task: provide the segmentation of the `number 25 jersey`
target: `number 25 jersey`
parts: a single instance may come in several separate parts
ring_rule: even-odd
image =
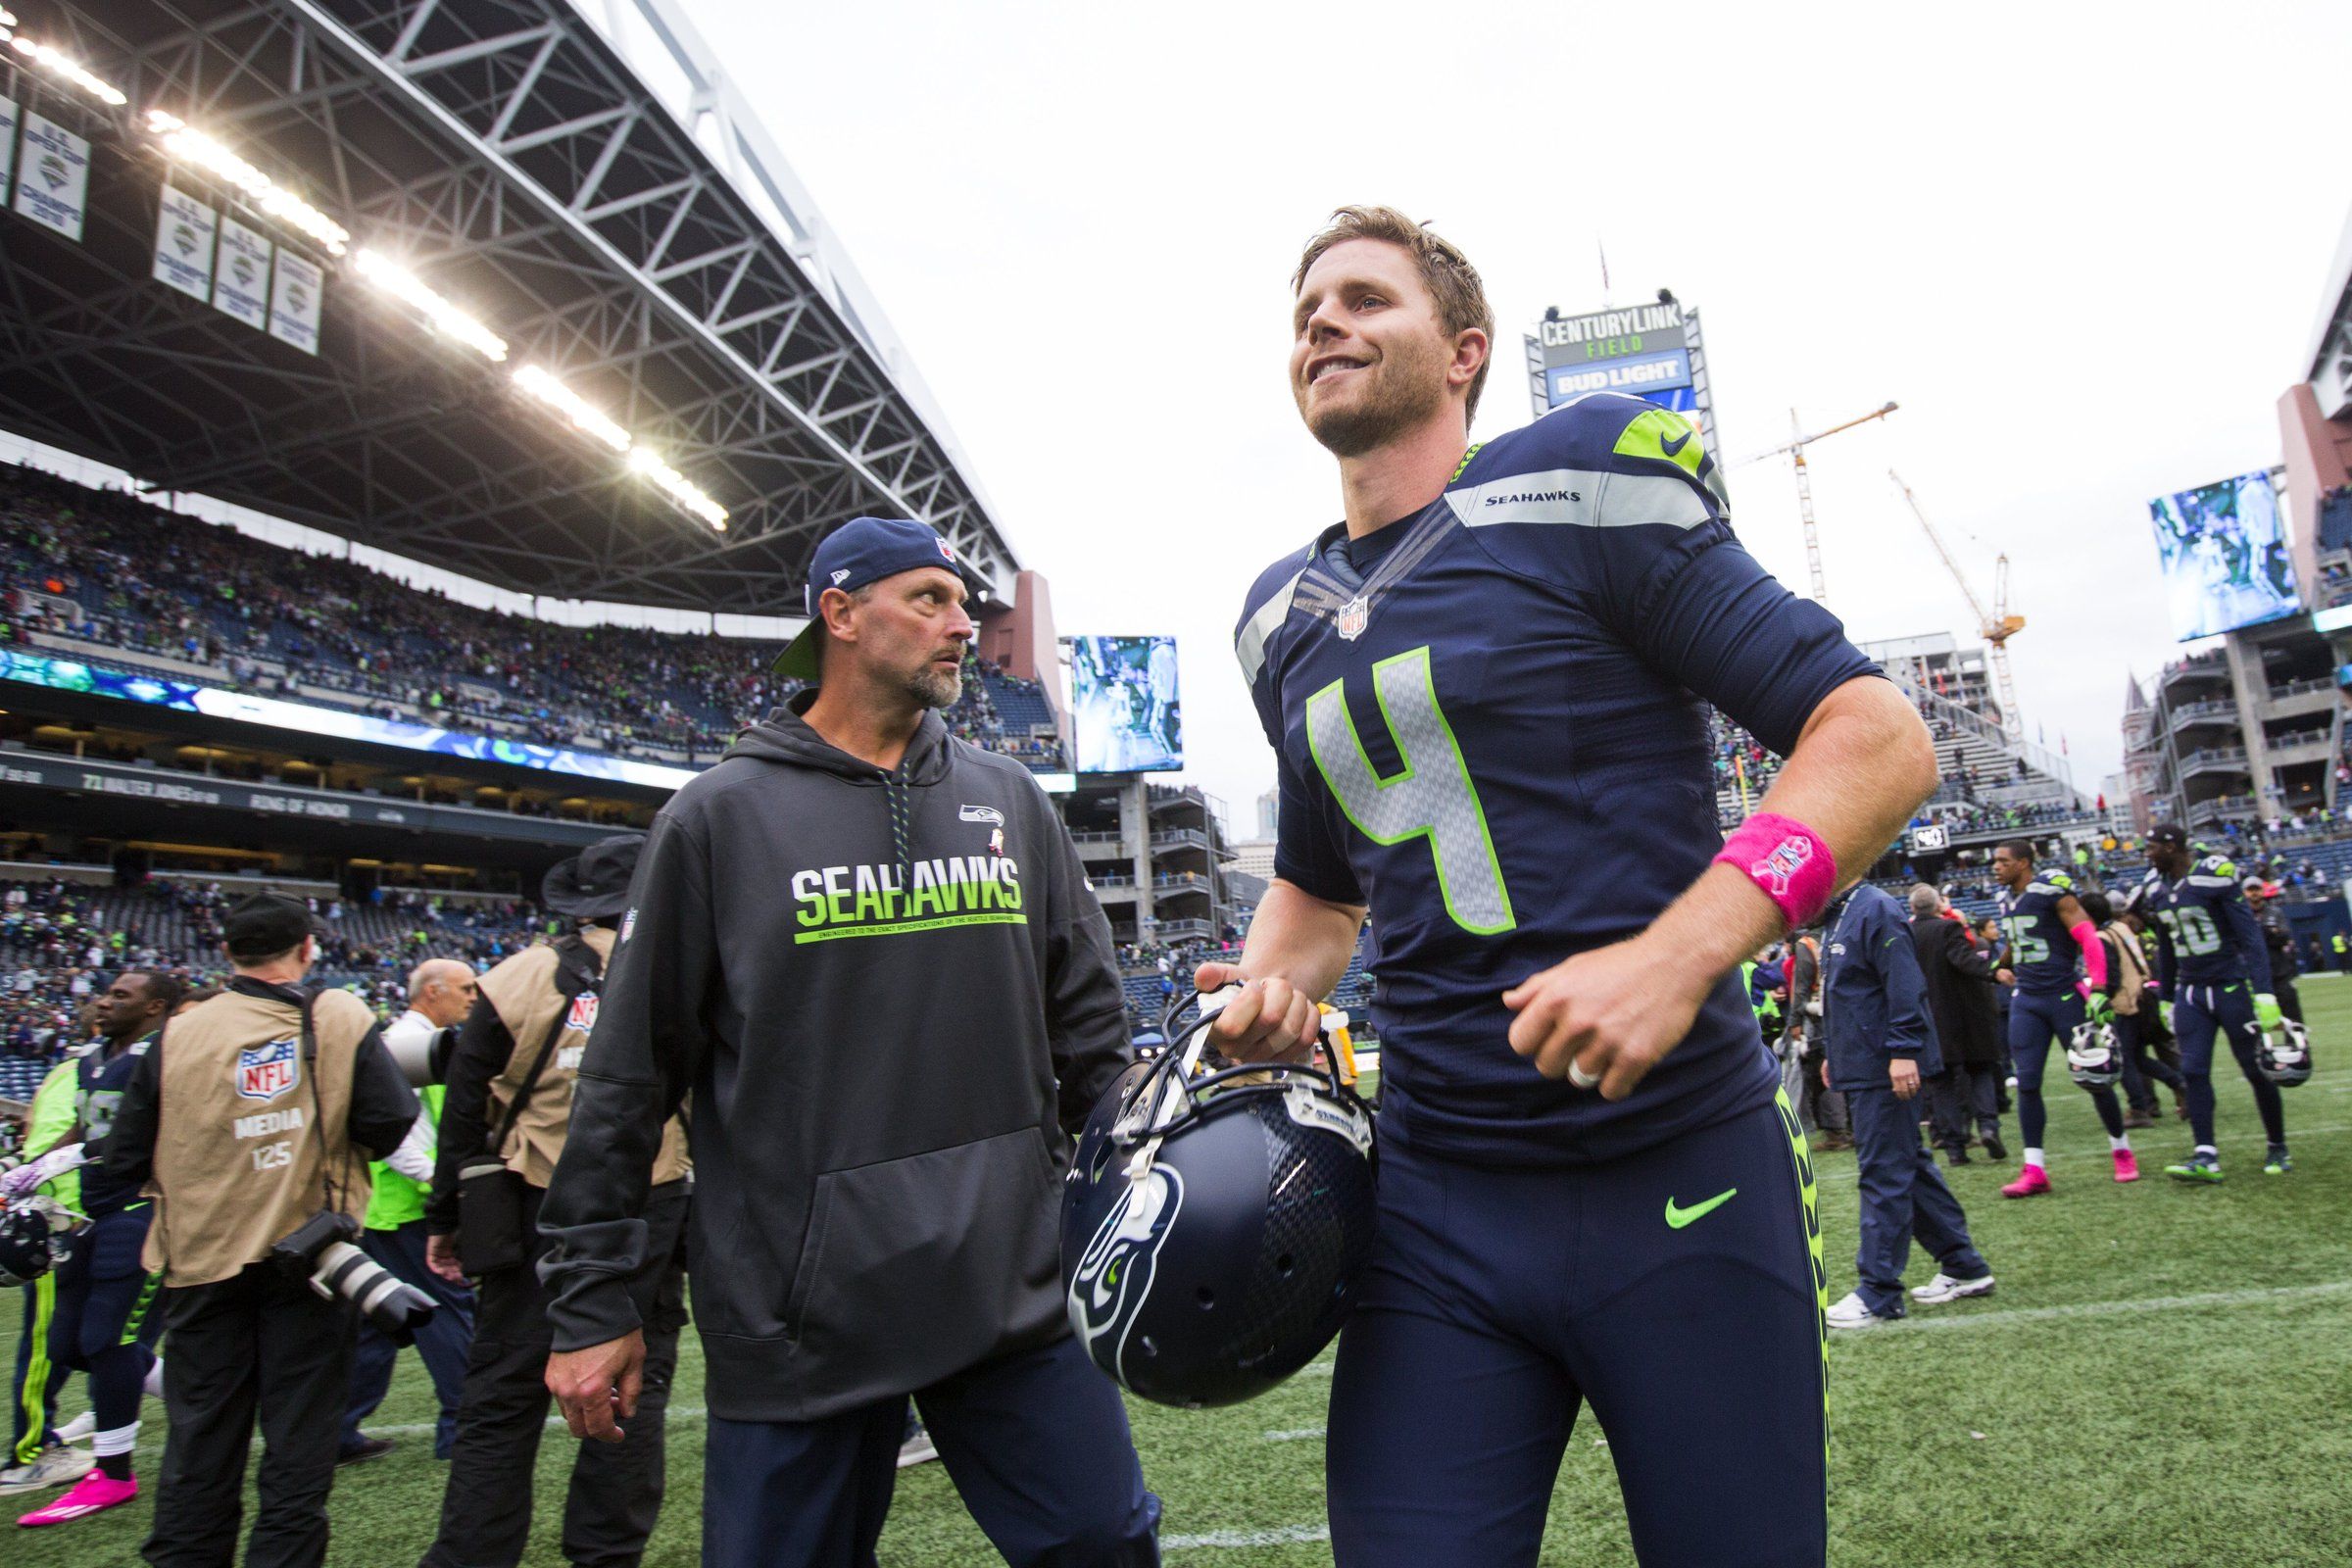
[[[1717,980],[1687,1039],[1622,1102],[1546,1078],[1511,1051],[1501,993],[1570,956],[1637,935],[1702,873],[1721,846],[1703,697],[1783,755],[1831,690],[1876,670],[1823,608],[1788,593],[1733,538],[1713,466],[1686,418],[1634,398],[1598,393],[1471,451],[1440,499],[1349,549],[1343,524],[1265,570],[1248,594],[1236,649],[1280,770],[1277,875],[1321,899],[1370,906],[1385,1135],[1435,1153],[1491,1164],[1554,1165],[1615,1158],[1771,1100],[1776,1081],[1735,970]]]

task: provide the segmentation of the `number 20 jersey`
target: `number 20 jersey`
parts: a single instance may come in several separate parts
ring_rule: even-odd
[[[1321,899],[1370,906],[1385,1135],[1436,1154],[1490,1164],[1556,1166],[1615,1158],[1771,1100],[1776,1082],[1736,971],[1718,980],[1686,1040],[1622,1102],[1544,1077],[1510,1050],[1502,992],[1570,956],[1639,934],[1703,872],[1721,846],[1703,697],[1784,755],[1832,689],[1876,670],[1823,608],[1790,595],[1742,549],[1727,524],[1714,466],[1686,418],[1634,398],[1598,393],[1471,451],[1440,499],[1372,536],[1385,549],[1357,574],[1342,524],[1266,569],[1248,593],[1236,649],[1280,770],[1277,875]]]

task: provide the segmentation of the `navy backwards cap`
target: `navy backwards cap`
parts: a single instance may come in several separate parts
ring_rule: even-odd
[[[851,593],[882,578],[928,566],[954,570],[970,585],[975,581],[951,545],[932,528],[916,520],[858,516],[827,535],[815,549],[805,590],[805,611],[809,623],[785,649],[771,668],[777,673],[814,682],[819,676],[819,652],[825,632],[817,607],[823,591],[833,587]]]

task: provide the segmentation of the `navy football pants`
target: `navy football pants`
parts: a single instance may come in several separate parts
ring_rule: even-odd
[[[2183,984],[2179,989],[2172,1018],[2186,1085],[2185,1097],[2195,1145],[2215,1147],[2215,1095],[2211,1080],[2216,1034],[2223,1034],[2252,1089],[2269,1143],[2284,1145],[2283,1110],[2278,1086],[2261,1074],[2255,1054],[2261,1038],[2249,982],[2240,981],[2222,986]]]
[[[2053,1038],[2063,1051],[2070,1042],[2073,1030],[2086,1020],[2082,1000],[2072,991],[2034,995],[2021,989],[2014,994],[2010,1010],[2008,1041],[2018,1080],[2018,1107],[2022,1142],[2027,1148],[2045,1148],[2046,1110],[2040,1088]],[[2086,1090],[2110,1138],[2124,1134],[2122,1107],[2111,1085]]]
[[[1117,1387],[1097,1369],[1073,1337],[967,1369],[912,1396],[951,1480],[976,1522],[1011,1568],[1154,1568],[1160,1501],[1146,1490]],[[740,1422],[711,1416],[704,1465],[704,1568],[875,1568],[877,1543],[895,1487],[897,1454],[906,1427],[903,1396],[810,1422]]]
[[[1608,1441],[1637,1555],[1645,1568],[1820,1568],[1826,1557],[1826,1439],[1822,1310],[1825,1298],[1812,1167],[1787,1098],[1604,1166],[1503,1171],[1446,1162],[1384,1142],[1379,1196],[1381,1226],[1363,1296],[1341,1339],[1326,1439],[1329,1518],[1338,1568],[1524,1568],[1537,1562],[1549,1501],[1580,1405],[1589,1401]]]
[[[127,1208],[98,1216],[57,1270],[56,1313],[50,1328],[49,1358],[55,1366],[86,1373],[97,1431],[114,1432],[140,1420],[144,1381],[154,1360],[146,1329],[161,1289],[161,1276],[147,1273],[141,1258],[153,1208],[143,1200]]]

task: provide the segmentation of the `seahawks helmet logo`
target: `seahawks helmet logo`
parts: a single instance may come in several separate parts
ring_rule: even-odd
[[[1157,1255],[1182,1205],[1184,1187],[1179,1171],[1155,1164],[1130,1182],[1089,1243],[1074,1273],[1066,1301],[1072,1327],[1098,1364],[1114,1368],[1121,1382],[1127,1383],[1123,1360],[1127,1336],[1151,1293]],[[1095,1352],[1097,1344],[1108,1339],[1109,1360]]]

